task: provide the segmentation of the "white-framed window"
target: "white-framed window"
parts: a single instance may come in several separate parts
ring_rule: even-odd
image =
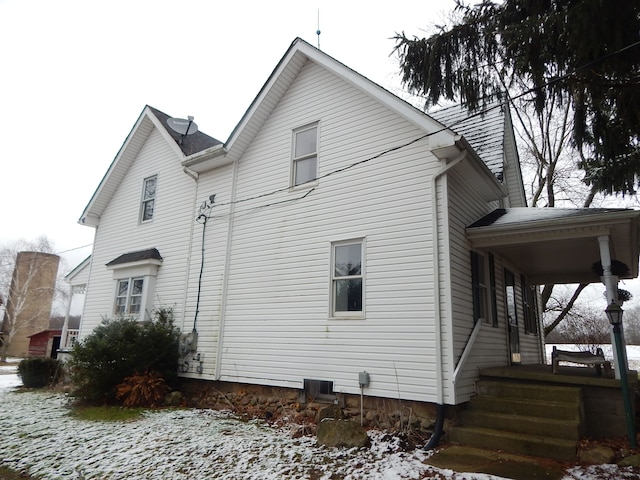
[[[495,262],[494,258],[492,254],[484,255],[472,250],[471,255],[472,279],[472,290],[473,302],[474,322],[478,320],[496,327],[498,326],[497,310],[496,291]]]
[[[145,318],[152,309],[152,300],[154,295],[157,273],[163,261],[159,251],[155,248],[125,253],[119,256],[106,264],[107,268],[112,271],[115,291],[114,296],[113,311],[114,315],[129,316],[137,316],[141,319]]]
[[[152,220],[154,216],[157,185],[157,175],[145,178],[143,182],[143,186],[141,206],[140,217],[141,222],[144,222]]]
[[[351,317],[360,318],[364,316],[364,241],[361,239],[349,241],[337,242],[332,244],[331,287],[331,316],[336,317]]]
[[[318,141],[318,123],[299,128],[293,131],[293,137],[291,179],[291,186],[297,186],[317,179]]]
[[[140,277],[138,278],[132,278],[120,279],[117,281],[117,285],[114,312],[115,315],[139,315],[141,310],[144,286],[144,278]]]

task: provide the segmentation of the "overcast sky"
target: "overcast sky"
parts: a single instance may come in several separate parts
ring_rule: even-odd
[[[0,248],[21,239],[31,240],[44,234],[54,242],[58,253],[93,243],[94,230],[76,222],[146,103],[176,117],[194,116],[200,130],[224,142],[293,40],[298,36],[317,47],[318,12],[320,13],[320,49],[393,92],[399,87],[397,58],[389,56],[395,43],[390,38],[397,32],[422,36],[429,27],[442,23],[454,6],[453,0],[431,0],[391,2],[315,0],[281,1],[115,0],[103,1],[71,0],[0,0],[0,164]],[[69,268],[90,253],[90,247],[65,254]]]

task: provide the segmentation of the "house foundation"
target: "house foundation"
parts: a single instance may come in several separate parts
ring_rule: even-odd
[[[196,408],[208,408],[233,411],[254,418],[264,418],[270,420],[284,420],[299,424],[316,424],[325,408],[334,405],[339,406],[344,418],[363,423],[364,427],[400,432],[409,432],[428,438],[433,430],[436,419],[436,405],[430,403],[387,398],[371,397],[336,393],[333,399],[325,398],[321,399],[311,398],[302,390],[280,387],[275,387],[183,378],[181,390],[185,397],[187,405]]]

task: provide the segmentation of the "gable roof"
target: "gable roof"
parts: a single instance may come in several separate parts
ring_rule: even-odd
[[[69,272],[65,276],[64,278],[66,282],[73,286],[76,285],[81,285],[86,283],[88,279],[90,263],[91,263],[91,254],[77,265]]]
[[[190,155],[196,155],[204,151],[212,149],[222,145],[220,141],[201,132],[186,136],[184,141],[180,142],[182,136],[170,129],[167,124],[168,115],[154,108],[146,105],[108,169],[82,214],[78,223],[97,227],[101,215],[152,131],[156,128],[167,141],[168,145],[175,152],[177,163]]]
[[[429,135],[428,144],[431,150],[444,149],[455,146],[459,150],[470,146],[461,137],[434,118],[318,49],[301,39],[296,38],[278,64],[230,135],[224,147],[224,152],[220,151],[215,154],[226,154],[226,161],[230,163],[241,157],[243,153],[250,144],[306,63],[312,61],[354,87],[368,95]],[[202,172],[220,165],[220,160],[210,156],[194,156],[184,161],[183,165],[197,172]],[[488,175],[490,170],[475,154],[472,161],[478,162]],[[502,189],[495,176],[491,176],[494,183],[492,188],[497,191]],[[448,149],[447,153],[453,154],[453,149]]]
[[[198,130],[194,133],[183,137],[168,126],[167,119],[174,118],[150,106],[146,106],[161,122],[166,131],[169,135],[176,143],[186,157],[199,153],[214,146],[222,144],[222,142]]]
[[[459,104],[454,105],[426,113],[454,131],[464,136],[488,168],[499,180],[503,180],[504,170],[504,160],[505,112],[503,104],[495,102],[476,112],[471,112]]]

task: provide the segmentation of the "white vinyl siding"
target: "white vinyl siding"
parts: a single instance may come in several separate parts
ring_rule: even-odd
[[[448,365],[449,359],[445,356],[446,368],[453,372],[469,338],[474,325],[471,273],[472,269],[468,245],[464,235],[465,228],[499,206],[497,202],[492,204],[483,201],[469,178],[456,172],[451,172],[447,177],[448,211],[451,267],[450,265],[452,306],[452,341],[451,348],[454,353],[451,365]],[[456,404],[467,400],[475,393],[474,384],[479,368],[509,364],[509,344],[506,320],[506,303],[504,285],[504,268],[515,272],[518,285],[515,291],[519,319],[523,318],[521,291],[519,287],[519,272],[510,265],[505,265],[500,257],[494,256],[494,264],[497,325],[493,321],[482,325],[471,354],[457,380],[453,393]],[[524,327],[520,321],[520,350],[523,363],[538,363],[543,360],[540,355],[539,338],[534,335],[524,335]],[[493,304],[492,295],[489,295],[489,305]],[[489,258],[489,252],[482,252],[485,257]]]
[[[194,207],[195,181],[183,173],[179,160],[164,138],[156,129],[152,129],[149,135],[141,145],[137,156],[103,213],[95,236],[89,287],[87,291],[80,335],[85,336],[105,318],[113,316],[115,283],[114,272],[106,267],[107,263],[125,253],[156,247],[164,259],[158,271],[153,294],[149,299],[150,306],[172,307],[177,326],[181,326],[185,291],[185,280],[190,264],[189,238],[195,216]],[[155,206],[155,218],[153,222],[139,223],[141,189],[144,179],[154,175],[164,179],[161,193],[171,198],[171,202],[158,202]]]
[[[397,397],[399,388],[404,399],[434,400],[437,395],[434,351],[433,294],[429,177],[439,166],[428,150],[428,141],[418,142],[377,159],[324,178],[319,184],[282,193],[282,178],[289,176],[291,148],[291,131],[322,118],[322,161],[317,164],[319,177],[369,158],[400,144],[411,142],[425,133],[313,63],[307,63],[238,162],[236,200],[253,198],[262,193],[277,192],[265,198],[245,201],[235,206],[222,350],[221,380],[303,388],[303,379],[319,379],[333,382],[335,392],[359,393],[358,372],[368,370],[372,379],[367,395]],[[331,251],[332,242],[366,237],[366,319],[328,319]]]
[[[475,324],[474,319],[472,291],[472,270],[469,246],[464,237],[465,228],[497,207],[498,203],[491,204],[481,200],[481,196],[474,185],[473,179],[454,171],[447,174],[448,230],[450,245],[450,288],[452,315],[451,326],[445,326],[445,337],[450,339],[450,345],[446,350],[451,349],[453,357],[445,356],[446,368],[452,374],[460,358]],[[478,369],[487,366],[504,365],[508,357],[508,344],[504,320],[500,320],[498,328],[483,323],[470,357],[456,380],[455,390],[449,390],[446,382],[445,386],[451,398],[455,398],[456,403],[467,400],[474,392],[474,384]],[[496,289],[498,319],[504,319],[503,304],[503,288]],[[502,264],[496,259],[494,270],[496,274],[496,283],[502,286]],[[447,330],[451,327],[451,336]],[[488,257],[487,252],[482,255]]]

